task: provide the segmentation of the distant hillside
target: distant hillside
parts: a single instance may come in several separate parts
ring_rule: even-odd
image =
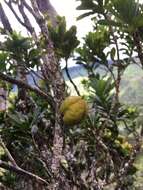
[[[87,77],[88,76],[87,71],[83,66],[79,65],[71,67],[68,68],[70,75],[72,79],[75,79],[79,77]],[[105,66],[103,70],[103,68],[101,65],[99,69],[99,66],[96,70],[96,72],[103,73],[101,74],[105,73]],[[68,80],[68,77],[67,77],[65,69],[61,70],[63,71],[63,73],[65,80]]]
[[[128,104],[141,105],[143,105],[143,71],[138,65],[132,64],[126,69],[126,70],[123,75],[121,83],[120,92],[120,98],[121,102]],[[81,81],[82,79],[87,77],[87,73],[85,69],[81,66],[70,67],[69,70],[70,74],[73,79],[75,83],[80,89],[82,93],[86,93],[85,92],[81,83]],[[68,85],[69,85],[71,90],[70,90],[72,94],[75,94],[74,89],[70,83],[69,83],[68,79],[64,70],[63,69],[63,73]],[[97,72],[102,73],[102,74],[106,71],[104,71],[100,68],[101,69],[97,69]]]
[[[69,67],[68,69],[71,77],[73,79],[75,79],[79,77],[86,77],[87,76],[87,72],[85,68],[82,66],[78,65],[78,66]],[[68,79],[65,69],[61,70],[63,71],[63,73],[65,80],[69,80]]]
[[[139,66],[135,65],[129,65],[124,74],[122,79],[121,86],[120,91],[121,89],[120,97],[121,101],[125,103],[139,105],[143,105],[143,71]]]

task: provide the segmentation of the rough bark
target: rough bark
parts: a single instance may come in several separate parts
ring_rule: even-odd
[[[54,101],[56,102],[55,111],[55,124],[54,131],[53,150],[53,157],[51,167],[52,171],[54,175],[53,184],[52,182],[51,190],[54,189],[59,189],[60,181],[60,161],[62,157],[63,139],[61,124],[61,120],[59,110],[59,106],[61,105],[61,101],[64,99],[65,93],[65,86],[64,79],[62,75],[61,68],[60,70],[59,64],[54,53],[54,50],[53,45],[49,37],[49,34],[47,26],[43,18],[39,12],[38,6],[36,2],[33,0],[31,0],[31,3],[36,16],[35,18],[37,22],[40,27],[42,35],[45,37],[47,43],[46,49],[47,53],[46,58],[46,62],[44,63],[43,70],[43,74],[45,77],[51,84],[54,97]]]
[[[141,41],[142,41],[140,38],[139,32],[137,31],[138,32],[134,32],[133,37],[134,43],[137,49],[138,56],[140,60],[140,63],[143,69],[143,52],[142,54],[143,50],[142,45]]]
[[[0,19],[2,23],[5,30],[10,33],[12,32],[12,28],[8,19],[5,13],[1,3],[0,4]]]
[[[20,101],[21,103],[22,104],[18,104],[18,110],[23,111],[21,112],[26,113],[27,101],[27,95],[28,95],[26,90],[22,87],[18,87],[18,101],[20,100],[22,101]],[[27,79],[26,74],[25,68],[21,65],[18,65],[17,63],[17,78],[25,83],[28,83]]]
[[[48,15],[49,17],[49,19],[53,26],[56,26],[57,22],[57,19],[56,18],[58,15],[55,9],[50,2],[50,0],[36,0],[37,2],[38,7],[40,11],[43,15]]]

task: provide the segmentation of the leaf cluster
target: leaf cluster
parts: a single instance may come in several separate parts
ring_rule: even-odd
[[[55,50],[56,53],[58,58],[63,58],[67,60],[71,55],[74,49],[78,46],[79,42],[76,36],[76,26],[72,26],[67,30],[66,26],[66,22],[64,17],[58,17],[57,26],[55,28],[50,25],[48,26],[50,34],[50,36],[53,42]]]

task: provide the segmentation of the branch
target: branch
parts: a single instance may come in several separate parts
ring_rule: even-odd
[[[11,164],[8,163],[4,161],[0,160],[0,167],[2,167],[2,168],[18,173],[16,174],[24,175],[31,178],[35,179],[37,182],[48,185],[48,182],[40,177],[34,174],[23,169],[19,167],[9,151],[3,141],[0,135],[0,144],[4,150],[9,159],[11,163]]]
[[[14,9],[10,0],[8,1],[4,0],[4,1],[6,4],[10,9],[14,15],[16,19],[17,19],[19,23],[27,29],[28,29],[28,32],[30,30],[29,26],[25,25],[27,24],[23,22]]]
[[[22,1],[19,5],[18,3],[18,7],[21,14],[23,18],[25,25],[29,27],[27,28],[31,34],[32,35],[34,31],[34,29],[31,24],[26,14],[25,14],[23,2]]]
[[[118,109],[119,99],[120,87],[121,77],[121,73],[122,69],[119,67],[117,67],[117,79],[115,81],[115,96],[112,104],[112,108],[113,112],[115,111],[116,113]],[[120,52],[118,42],[117,36],[116,38],[115,33],[112,26],[110,24],[109,26],[109,30],[113,38],[116,48],[117,56],[117,60],[120,61]],[[111,17],[106,13],[103,14],[103,15],[106,20],[109,21],[111,20]]]
[[[14,159],[5,145],[0,136],[0,144],[4,150],[9,159],[14,167],[18,167]]]
[[[3,26],[5,30],[11,33],[12,31],[12,29],[8,19],[5,13],[1,3],[0,4],[0,18],[2,22]]]
[[[59,107],[59,106],[64,98],[65,94],[65,83],[59,64],[55,55],[53,44],[49,36],[49,32],[44,18],[40,13],[38,7],[38,6],[35,0],[30,0],[31,2],[32,7],[35,13],[35,19],[41,30],[41,34],[44,36],[46,43],[46,53],[44,57],[44,62],[42,72],[46,79],[51,82],[51,85],[53,89],[54,98],[58,109]]]
[[[17,166],[13,166],[12,164],[8,164],[7,162],[0,160],[0,167],[1,167],[7,170],[12,171],[18,174],[23,175],[24,175],[33,179],[42,184],[49,185],[47,181],[40,177],[36,175],[21,168]]]
[[[137,49],[138,57],[139,57],[142,68],[143,68],[143,52],[142,45],[139,33],[137,32],[136,31],[133,35],[133,37],[134,43]]]
[[[24,5],[24,1],[22,0],[20,4],[18,4],[18,7],[21,14],[23,18],[25,25],[26,27],[27,25],[27,29],[33,37],[36,42],[37,42],[37,36],[33,26],[32,26],[30,21],[26,13],[25,14]]]
[[[138,142],[134,145],[133,150],[128,161],[127,159],[127,163],[126,161],[123,166],[118,172],[117,179],[116,176],[112,176],[110,180],[109,179],[108,183],[106,183],[105,182],[104,187],[108,185],[112,184],[117,181],[122,181],[125,176],[130,168],[133,164],[135,160],[137,155],[140,151],[141,150],[142,140],[140,139],[138,139]]]
[[[35,19],[36,15],[34,11],[28,4],[25,0],[22,0],[23,3],[26,9],[32,14]]]
[[[73,81],[70,75],[68,68],[68,61],[66,60],[65,59],[66,63],[65,70],[68,78],[70,82],[73,86],[78,96],[80,96],[80,93],[76,85]]]
[[[39,89],[31,86],[28,84],[20,80],[16,79],[13,78],[7,75],[0,72],[0,79],[8,82],[12,84],[15,84],[19,87],[30,90],[34,92],[38,95],[39,95],[44,98],[48,100],[48,102],[53,109],[55,108],[55,103],[51,95],[47,94]]]
[[[43,15],[48,15],[50,21],[53,27],[56,27],[57,23],[57,17],[58,15],[55,9],[52,5],[49,0],[36,0],[38,7],[40,11]]]

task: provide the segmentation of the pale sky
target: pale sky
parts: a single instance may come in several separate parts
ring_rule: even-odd
[[[55,8],[58,13],[62,16],[65,16],[66,18],[67,23],[68,27],[72,25],[76,25],[77,27],[78,36],[82,37],[88,32],[92,30],[92,23],[89,18],[85,18],[79,21],[76,21],[76,19],[81,13],[82,15],[82,11],[80,11],[76,10],[76,8],[80,3],[75,0],[51,0],[51,2]]]

